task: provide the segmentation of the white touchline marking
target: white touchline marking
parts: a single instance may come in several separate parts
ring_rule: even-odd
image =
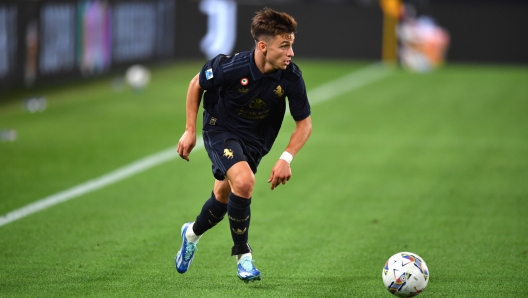
[[[176,158],[178,156],[175,146],[146,157],[99,177],[52,195],[0,216],[0,226],[2,226],[53,206],[117,182],[155,166]],[[389,68],[380,63],[376,63],[354,72],[343,77],[320,86],[308,92],[311,106],[328,100],[345,93],[350,92],[363,86],[381,79],[392,73],[392,68]],[[194,151],[203,148],[203,139],[199,135]]]
[[[170,160],[176,157],[177,153],[175,147],[170,148],[136,161],[128,165],[115,170],[98,178],[93,179],[63,191],[36,201],[16,210],[10,212],[0,217],[0,226],[4,225],[55,205],[61,203],[119,181],[138,173],[142,172],[157,165]],[[203,146],[203,141],[201,135],[197,140],[197,144],[196,148]]]
[[[381,63],[375,63],[357,71],[348,74],[342,77],[320,86],[308,92],[311,106],[328,100],[329,100],[346,93],[360,88],[368,84],[381,79],[394,72],[394,68],[387,66]]]

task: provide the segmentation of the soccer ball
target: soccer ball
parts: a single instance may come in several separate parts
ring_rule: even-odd
[[[136,90],[140,90],[146,87],[150,80],[150,71],[145,67],[141,65],[136,64],[129,67],[126,72],[125,77],[126,81],[132,88]]]
[[[412,252],[399,252],[388,259],[382,271],[382,278],[386,289],[391,293],[399,297],[415,297],[424,290],[428,283],[429,279],[429,270],[423,258]]]

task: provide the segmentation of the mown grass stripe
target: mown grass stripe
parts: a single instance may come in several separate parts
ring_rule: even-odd
[[[104,175],[55,194],[46,197],[20,208],[10,212],[0,217],[0,226],[2,226],[53,206],[107,186],[149,169],[155,166],[171,160],[178,156],[175,147],[171,147],[162,151],[138,160]],[[375,63],[311,90],[309,94],[311,105],[314,105],[326,101],[374,82],[387,76],[391,73],[391,69],[386,67],[379,63]],[[197,144],[194,150],[203,148],[203,140],[200,135],[197,140]]]

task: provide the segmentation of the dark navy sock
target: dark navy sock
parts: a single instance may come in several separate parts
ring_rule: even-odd
[[[228,208],[228,204],[224,204],[216,200],[214,193],[212,193],[210,198],[205,202],[202,208],[201,212],[198,216],[193,226],[193,230],[196,235],[201,235],[213,227],[221,221],[226,213]]]
[[[251,198],[248,199],[237,196],[230,192],[229,196],[229,200],[227,210],[232,238],[235,245],[246,245],[248,241],[248,233],[250,222],[250,210]]]

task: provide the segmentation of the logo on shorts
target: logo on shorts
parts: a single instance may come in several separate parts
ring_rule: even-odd
[[[234,155],[233,151],[230,149],[224,149],[224,153],[223,156],[229,159],[233,159]]]

